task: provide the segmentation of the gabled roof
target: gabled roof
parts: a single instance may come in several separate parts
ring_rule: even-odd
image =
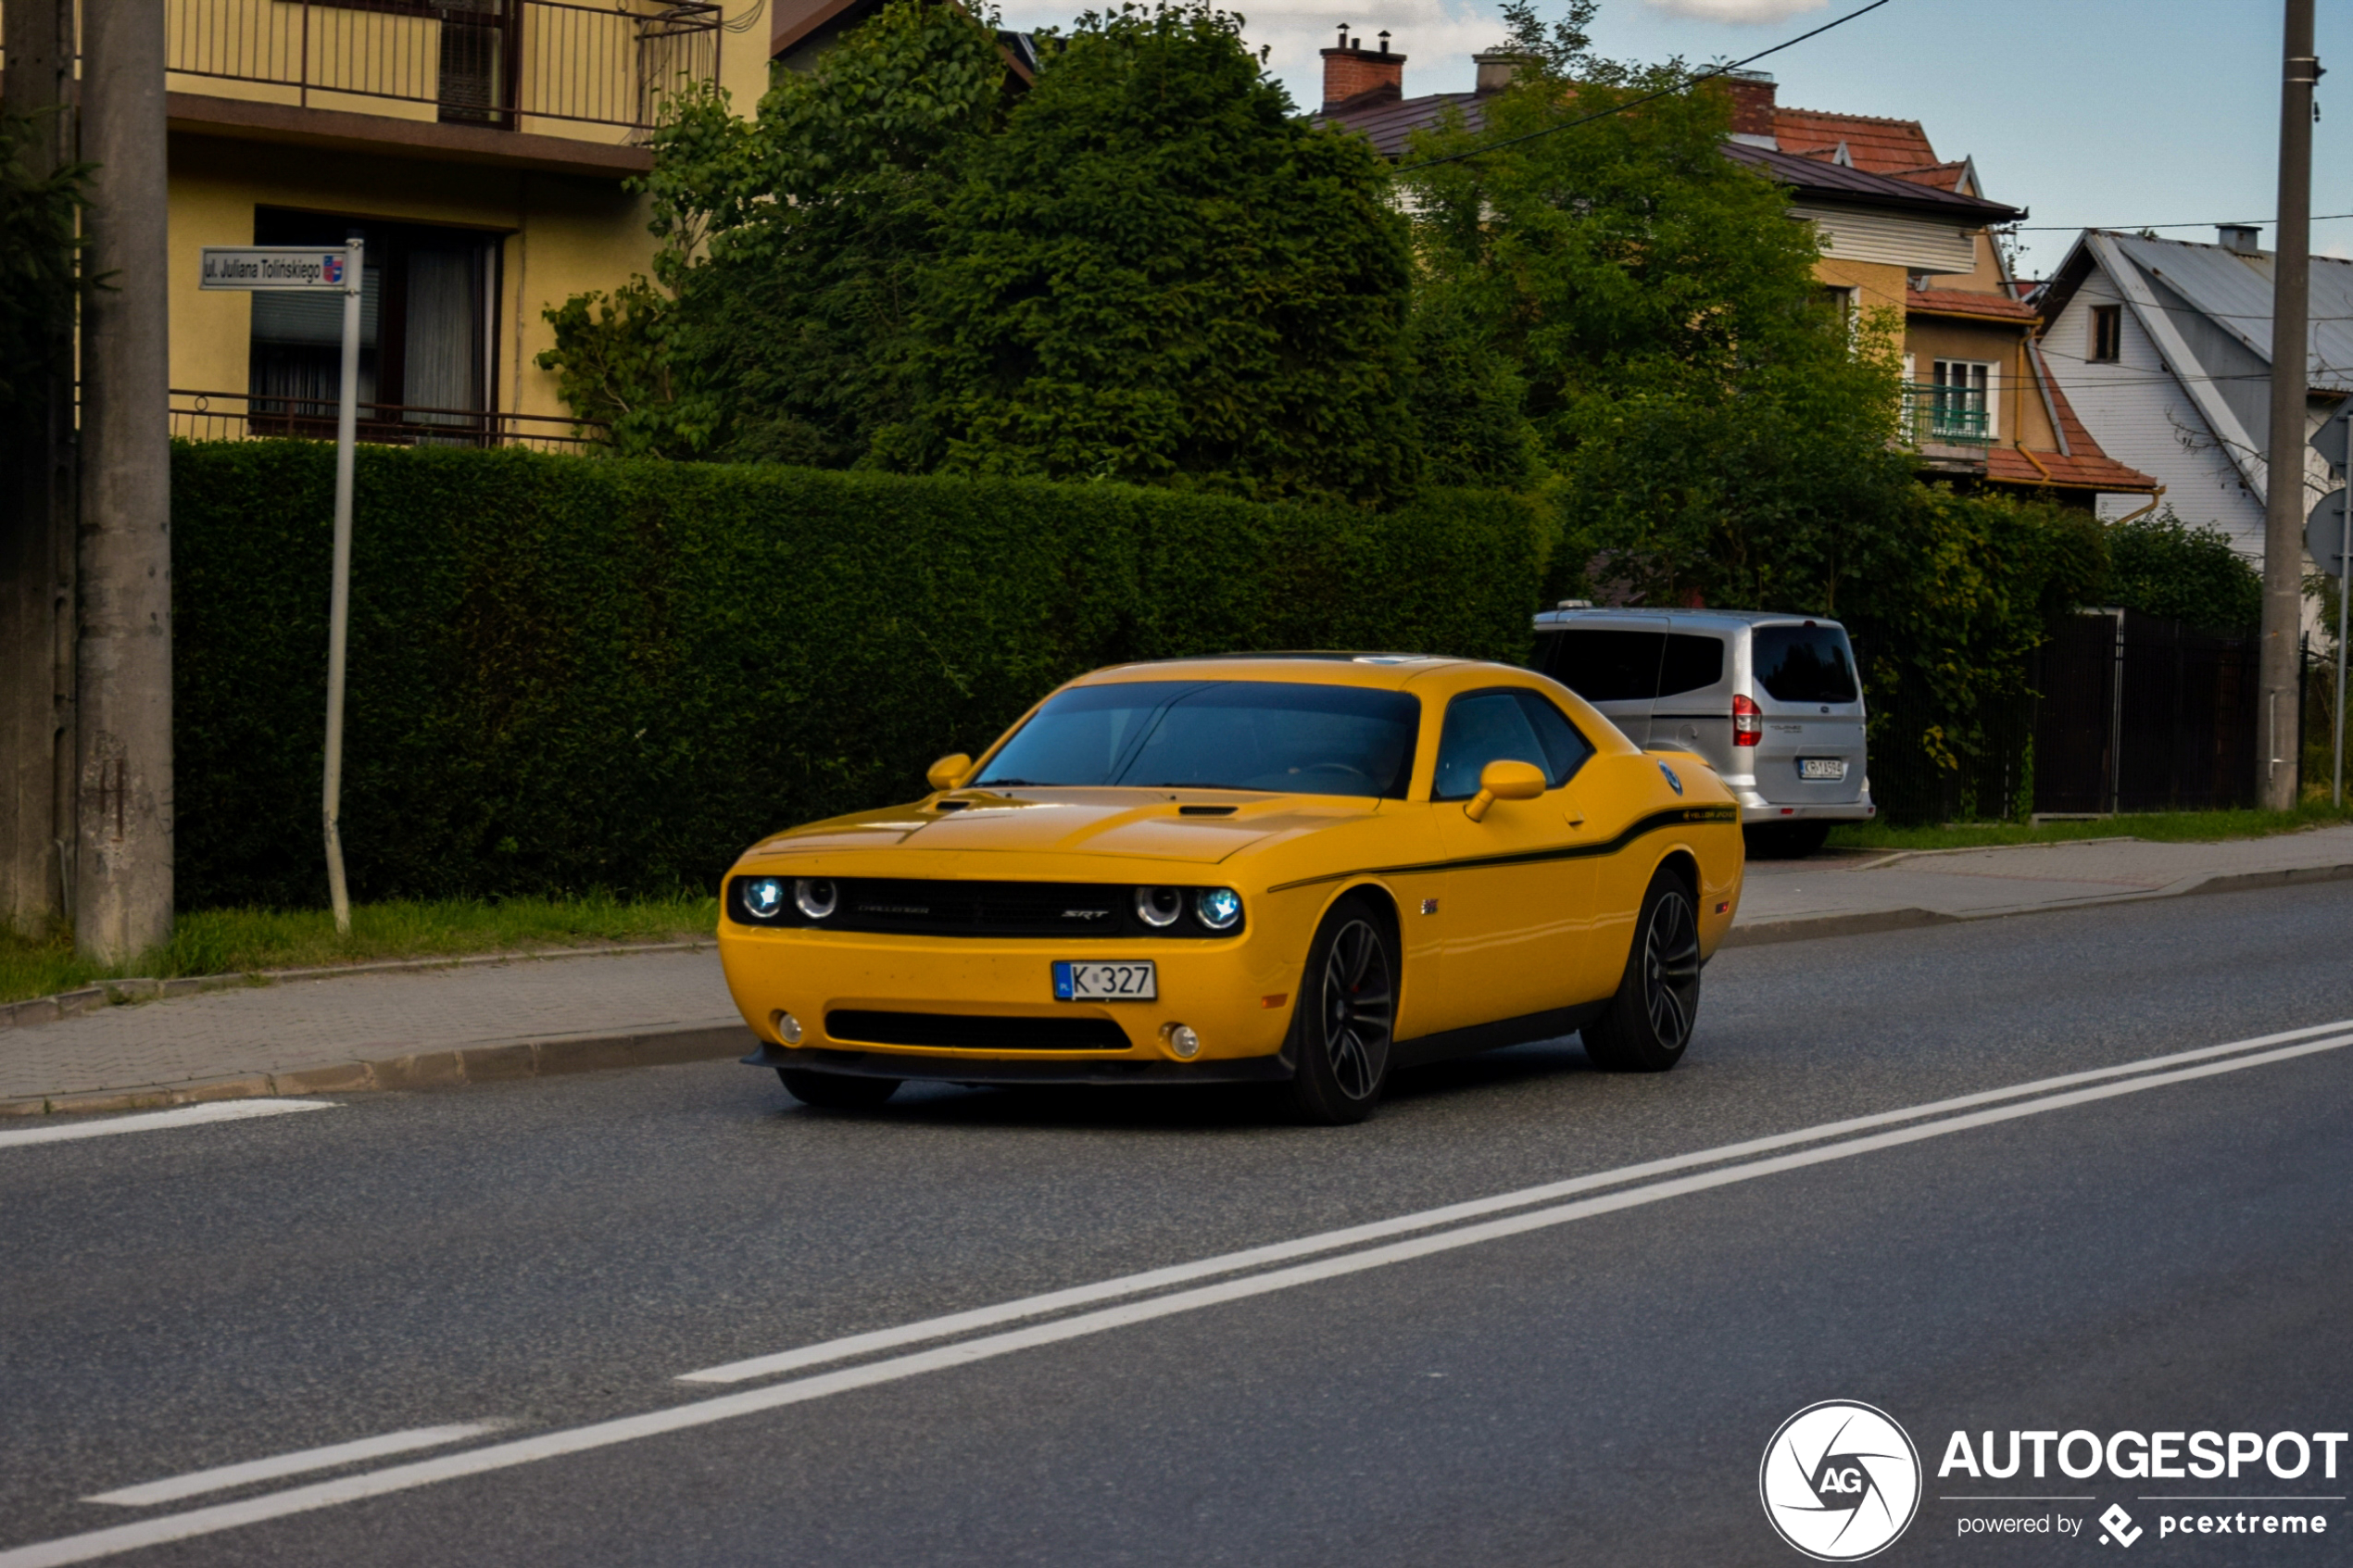
[[[1802,201],[1897,208],[1950,218],[1971,228],[2011,222],[2025,217],[2024,210],[1928,184],[1734,141],[1724,145],[1725,155],[1760,169],[1778,182],[1794,188]]]
[[[1484,96],[1475,93],[1454,93],[1404,99],[1386,94],[1367,94],[1339,107],[1334,112],[1313,117],[1315,123],[1332,125],[1367,136],[1380,156],[1394,162],[1403,157],[1413,133],[1437,129],[1444,123],[1449,110],[1459,110],[1465,128],[1475,132],[1484,128]]]
[[[2151,314],[2134,282],[2153,281],[2184,302],[2191,311],[2268,366],[2271,360],[2275,257],[2270,252],[2242,252],[2215,244],[2150,238],[2111,231],[2086,230],[2035,301],[2045,324],[2057,319],[2095,265],[2107,264],[2112,272],[2127,266],[2141,277],[2119,279],[2136,314]],[[2315,255],[2310,258],[2308,380],[2314,390],[2353,390],[2353,261]],[[2173,335],[2156,323],[2160,345]],[[2156,308],[2155,314],[2171,314],[2171,307]]]
[[[1943,288],[1906,288],[1904,304],[1906,314],[1956,317],[2010,322],[2024,325],[2037,322],[2040,314],[2032,307],[2005,294]]]
[[[2070,489],[2153,494],[2160,487],[2154,478],[2108,457],[2081,421],[2057,381],[2046,374],[2041,376],[2067,452],[2035,451],[2031,458],[2020,448],[1994,446],[1987,451],[1987,480],[2009,483]]]
[[[1935,164],[1939,161],[1920,122],[1774,106],[1773,112],[1774,137],[1783,150],[1793,150],[1843,146],[1853,166],[1869,172],[1892,174]]]

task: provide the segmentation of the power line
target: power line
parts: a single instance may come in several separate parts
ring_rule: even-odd
[[[2152,230],[2233,227],[2264,227],[2275,225],[2276,220],[2231,220],[2202,222],[2189,222],[2099,225],[2077,224],[2049,225],[2003,225],[1999,231],[2005,232],[2099,231],[2131,234],[2144,229]],[[2331,215],[2314,215],[2309,221],[2322,221],[2353,219],[2353,213]]]
[[[1403,174],[1458,161],[1581,126],[1702,85],[1852,21],[1888,4],[1891,0],[1872,0],[1858,9],[1750,56],[1712,69],[1677,85],[1667,87],[1573,120],[1463,152],[1399,168],[1395,172]]]

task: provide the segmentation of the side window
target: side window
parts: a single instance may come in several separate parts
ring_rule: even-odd
[[[1557,787],[1575,772],[1593,749],[1556,709],[1536,693],[1509,689],[1465,694],[1450,703],[1442,729],[1432,791],[1432,800],[1467,799],[1478,791],[1480,774],[1490,762],[1506,759],[1529,762],[1544,771],[1550,787]]]
[[[1724,644],[1713,636],[1678,633],[1668,636],[1658,685],[1658,696],[1665,697],[1715,686],[1723,679]]]
[[[1569,781],[1595,749],[1552,702],[1534,691],[1517,690],[1513,694],[1544,753],[1543,763],[1549,786],[1556,789]]]
[[[1661,654],[1667,640],[1664,633],[1595,629],[1569,629],[1554,636],[1544,671],[1591,702],[1649,700],[1655,696]]]

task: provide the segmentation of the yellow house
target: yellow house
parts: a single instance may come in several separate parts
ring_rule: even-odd
[[[553,339],[542,310],[581,291],[610,288],[651,266],[646,203],[622,182],[652,167],[647,139],[666,97],[686,83],[719,83],[748,114],[768,85],[768,0],[167,0],[170,381],[174,433],[206,438],[331,430],[339,368],[340,307],[331,295],[199,292],[201,246],[338,245],[357,236],[366,244],[361,382],[363,440],[564,445],[574,433],[551,374],[533,363]]]

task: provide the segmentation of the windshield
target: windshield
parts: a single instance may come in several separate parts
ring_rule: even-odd
[[[1761,626],[1753,632],[1753,655],[1755,675],[1767,693],[1778,701],[1818,704],[1854,702],[1858,696],[1850,650],[1843,629],[1810,625],[1801,626]]]
[[[1420,707],[1418,699],[1400,692],[1336,685],[1262,682],[1141,682],[1076,688],[1051,698],[1013,736],[973,784],[981,786],[1110,786],[1212,788],[1403,798],[1412,769]]]

